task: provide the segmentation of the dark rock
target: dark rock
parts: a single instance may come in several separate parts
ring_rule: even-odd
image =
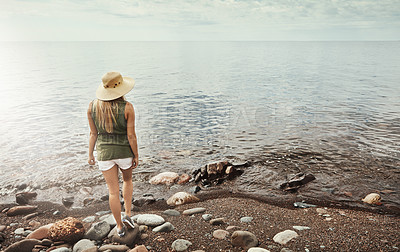
[[[195,187],[191,187],[189,190],[190,193],[196,193],[200,191],[202,189],[198,186],[193,186]]]
[[[52,241],[48,239],[44,239],[41,241],[41,245],[49,247],[52,245]]]
[[[211,225],[221,225],[225,223],[224,220],[225,222],[224,218],[217,218],[215,219],[211,219],[210,222]]]
[[[69,243],[73,243],[77,241],[82,238],[83,238],[85,231],[85,229],[82,222],[72,217],[68,217],[64,219],[59,221],[58,221],[51,226],[48,233],[48,238],[54,241],[64,241]]]
[[[37,206],[31,206],[27,205],[29,206],[17,206],[10,208],[7,212],[7,216],[9,216],[24,215],[29,214],[33,212],[37,209]]]
[[[294,192],[295,192],[302,186],[314,180],[315,180],[315,176],[311,175],[313,174],[308,174],[306,175],[302,173],[298,174],[287,182],[284,183],[280,185],[280,188],[285,191]]]
[[[117,231],[117,227],[114,227],[110,232],[107,237],[111,240],[110,241],[114,243],[114,242],[122,244],[125,244],[129,246],[133,245],[139,234],[139,227],[136,223],[134,229],[127,229],[125,236],[121,237],[118,236]]]
[[[35,192],[21,192],[16,194],[16,202],[21,205],[25,205],[29,203],[29,201],[37,196],[37,193]]]
[[[294,205],[294,207],[299,208],[305,208],[316,207],[318,206],[302,202],[295,202]]]
[[[105,237],[107,236],[107,235],[110,231],[110,225],[105,221],[100,221],[102,222],[94,223],[85,235],[85,238],[92,240],[100,240]]]
[[[1,244],[4,240],[5,242],[5,234],[4,234],[0,232],[0,242]]]
[[[62,202],[64,206],[68,208],[72,206],[74,202],[74,198],[73,196],[69,196],[69,197],[62,198]]]
[[[109,199],[109,195],[105,195],[101,197],[101,200],[104,201],[108,201]]]
[[[27,188],[27,184],[25,183],[23,183],[19,185],[16,187],[18,190],[23,190]]]
[[[246,250],[252,247],[256,247],[258,244],[259,243],[257,238],[253,233],[246,231],[235,231],[232,235],[232,245],[246,249]]]
[[[35,239],[26,239],[19,241],[11,245],[3,251],[6,252],[31,252],[35,245],[41,244],[40,243],[40,241]]]
[[[133,201],[133,205],[140,207],[142,206],[151,204],[155,202],[156,201],[154,197],[152,196],[154,195],[148,195],[150,196],[145,196],[138,198],[140,199],[136,199]]]
[[[83,201],[84,206],[87,206],[91,204],[95,199],[91,197],[89,198],[85,198]]]

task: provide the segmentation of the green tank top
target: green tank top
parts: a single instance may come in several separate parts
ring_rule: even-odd
[[[118,110],[117,107],[113,107],[116,120],[117,121],[113,121],[113,132],[109,133],[103,128],[100,125],[96,118],[96,113],[95,100],[92,103],[92,117],[95,123],[98,133],[97,144],[96,142],[97,160],[100,161],[105,161],[109,160],[133,157],[134,155],[131,149],[127,136],[127,122],[125,118],[125,111],[126,101],[118,101]]]

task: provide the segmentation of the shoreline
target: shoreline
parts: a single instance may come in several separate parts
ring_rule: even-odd
[[[334,251],[338,249],[342,251],[350,251],[356,249],[367,251],[375,249],[382,249],[386,251],[397,251],[400,244],[400,220],[399,216],[384,215],[374,212],[351,209],[337,208],[337,206],[328,207],[319,205],[311,208],[295,208],[285,203],[260,201],[241,195],[225,194],[220,191],[215,191],[211,194],[198,194],[200,202],[171,207],[163,201],[158,201],[153,204],[133,208],[132,215],[150,213],[161,215],[175,226],[175,230],[167,233],[153,233],[150,228],[146,233],[149,237],[143,240],[139,239],[136,243],[154,248],[149,251],[168,251],[173,241],[178,238],[184,238],[192,242],[189,252],[198,249],[206,251],[248,251],[232,246],[230,237],[220,240],[213,237],[213,231],[220,229],[224,230],[229,226],[237,226],[241,229],[254,233],[260,242],[260,247],[273,251],[279,251],[284,248],[296,250],[307,248],[311,251],[319,250]],[[89,216],[96,216],[96,222],[99,217],[95,213],[109,210],[108,201],[103,201],[81,208],[68,209],[63,206],[49,202],[32,202],[32,205],[38,205],[38,210],[41,214],[28,220],[24,220],[23,216],[7,217],[4,212],[0,214],[0,225],[5,225],[9,227],[4,231],[6,238],[4,242],[0,243],[2,250],[18,240],[13,233],[17,228],[28,227],[31,220],[39,221],[42,226],[71,216],[81,220]],[[192,216],[165,216],[161,213],[167,209],[175,209],[182,213],[186,209],[195,208],[202,207],[207,208],[206,213],[210,213],[215,217],[221,217],[225,218],[225,223],[219,226],[213,226],[202,219],[201,214],[196,214]],[[294,225],[309,226],[311,230],[296,231],[300,236],[284,245],[276,244],[272,239],[275,234],[286,229],[292,229]],[[239,219],[245,216],[250,216],[255,219],[249,223],[242,223]],[[323,209],[330,217],[325,217],[318,213],[318,209]],[[0,210],[13,205],[0,204]],[[91,223],[85,223],[85,229],[89,229]],[[10,223],[19,223],[11,228]],[[59,215],[54,215],[54,211],[59,211]]]

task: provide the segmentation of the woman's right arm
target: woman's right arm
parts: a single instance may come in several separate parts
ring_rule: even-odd
[[[93,119],[92,116],[91,110],[92,106],[92,102],[91,102],[88,109],[87,114],[88,119],[90,128],[89,147],[89,155],[88,162],[90,165],[94,165],[95,163],[95,159],[93,153],[95,144],[97,140],[98,133]]]

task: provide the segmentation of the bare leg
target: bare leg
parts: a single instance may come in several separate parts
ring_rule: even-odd
[[[116,164],[112,168],[106,171],[102,171],[104,177],[108,187],[109,193],[109,203],[111,211],[116,221],[118,229],[122,229],[123,225],[121,218],[121,207],[119,197],[119,188],[118,173],[118,169]]]
[[[125,214],[130,217],[131,215],[132,197],[133,191],[132,172],[132,168],[131,168],[124,170],[120,169],[122,170],[123,180],[123,190],[122,188],[124,201]]]

